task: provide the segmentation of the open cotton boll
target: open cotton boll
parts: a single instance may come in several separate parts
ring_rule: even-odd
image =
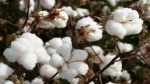
[[[67,26],[67,22],[69,18],[68,14],[64,11],[60,9],[55,10],[60,13],[59,14],[52,22],[57,28],[65,28]]]
[[[57,53],[61,55],[64,59],[66,61],[68,61],[70,59],[70,55],[72,54],[70,54],[72,49],[72,45],[68,44],[63,44],[63,45],[57,48],[56,51]]]
[[[42,46],[43,45],[43,41],[38,37],[34,34],[29,33],[25,33],[21,35],[21,38],[24,38],[30,40],[33,46],[35,47]]]
[[[33,69],[36,65],[37,61],[37,57],[34,53],[30,52],[28,52],[23,54],[18,58],[17,62],[22,65],[25,69],[29,70],[33,70]]]
[[[76,70],[72,69],[67,69],[66,71],[62,71],[60,74],[60,78],[65,79],[67,79],[69,81],[73,80],[78,74],[78,72]]]
[[[47,48],[47,52],[50,56],[51,55],[56,53],[56,49],[52,48],[53,47],[49,47]]]
[[[11,81],[8,80],[4,83],[7,84],[15,84]]]
[[[89,15],[90,14],[88,9],[81,8],[77,8],[76,11],[77,12],[79,17],[83,17]]]
[[[33,79],[31,83],[32,84],[44,84],[44,82],[41,77],[37,77]]]
[[[53,54],[50,61],[50,65],[56,68],[58,68],[64,64],[65,63],[63,58],[59,55],[57,54]],[[56,60],[57,60],[57,61],[56,62]]]
[[[77,12],[73,10],[71,6],[63,6],[61,9],[65,11],[69,16],[75,17],[79,14]]]
[[[56,75],[57,69],[53,67],[48,64],[44,64],[40,69],[39,72],[41,76],[49,78],[51,78],[55,73]]]
[[[89,68],[88,65],[83,62],[71,62],[73,63],[69,63],[69,65],[68,65],[70,69],[75,69],[79,74],[84,75],[86,74]]]
[[[70,60],[69,61],[69,62],[78,61],[82,61],[86,60],[86,59],[88,56],[87,52],[83,50],[77,49],[72,52],[72,56]]]
[[[78,84],[79,80],[79,78],[75,78],[69,82],[72,84]]]
[[[40,4],[43,8],[47,9],[51,9],[55,4],[55,0],[40,0]]]
[[[18,55],[15,50],[12,49],[12,48],[8,48],[4,50],[6,51],[3,52],[3,54],[8,61],[11,62],[16,62],[18,57]]]
[[[105,27],[108,34],[117,36],[118,37],[121,39],[123,39],[126,34],[126,30],[124,29],[122,24],[113,20],[109,20],[106,24]]]
[[[46,50],[43,46],[40,47],[35,49],[34,52],[36,54],[37,58],[37,62],[48,63],[49,63],[50,57],[51,59],[50,54],[49,56]]]
[[[1,81],[3,79],[9,78],[8,77],[15,71],[7,65],[1,62],[0,63],[0,77]]]
[[[68,44],[72,44],[71,38],[69,37],[66,37],[62,38],[62,40],[63,44],[68,43]]]
[[[62,45],[63,44],[61,38],[54,38],[49,41],[49,46],[55,48],[56,50],[57,47]]]
[[[132,49],[133,51],[133,47],[132,44],[125,43],[119,42],[117,43],[119,48],[122,53],[131,51]],[[116,49],[118,52],[117,48]]]
[[[48,29],[54,29],[55,27],[55,25],[48,21],[44,20],[40,20],[39,24],[37,25],[41,28]]]

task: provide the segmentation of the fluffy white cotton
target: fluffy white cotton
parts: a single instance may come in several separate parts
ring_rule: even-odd
[[[32,69],[36,66],[37,60],[37,56],[33,53],[26,53],[22,54],[18,59],[17,62],[22,65],[22,66],[28,70],[34,70]]]
[[[23,11],[25,10],[27,13],[28,9],[27,5],[24,4],[29,3],[24,1],[25,0],[20,0],[19,4],[19,8],[22,12]],[[35,4],[34,0],[29,0],[30,2],[29,6],[30,4],[29,9],[29,13],[30,15],[32,11],[33,13]]]
[[[7,84],[15,84],[11,81],[8,80],[4,83]]]
[[[62,44],[62,39],[60,38],[54,38],[49,41],[49,46],[54,48],[58,48],[57,47],[62,45],[63,43]]]
[[[7,65],[1,62],[0,63],[0,80],[3,80],[9,77],[14,71],[14,70]]]
[[[48,9],[52,9],[50,8],[54,7],[55,4],[55,0],[40,0],[40,4],[43,8]]]
[[[2,79],[0,79],[0,84],[4,84],[6,80]]]
[[[128,81],[128,80],[132,80],[130,78],[130,74],[126,71],[128,70],[123,70],[122,72],[122,76],[120,76]]]
[[[122,75],[121,69],[122,71],[122,65],[121,61],[117,61],[119,62],[116,62],[113,64],[102,73],[102,74],[106,76],[117,77]],[[100,69],[102,69],[116,56],[114,55],[107,54],[109,55],[105,56],[103,60],[102,61],[104,62],[100,65]],[[119,59],[119,58],[118,57],[118,59]]]
[[[43,46],[43,41],[38,37],[34,34],[29,33],[25,33],[21,35],[20,38],[18,38],[14,41],[11,43],[11,47],[6,49],[3,54],[4,54],[5,58],[9,60],[8,61],[12,62],[16,62],[16,61],[20,64],[25,68],[28,70],[32,70],[36,65],[36,63],[40,62],[45,63],[49,63],[50,58],[50,54],[49,56],[46,50]]]
[[[72,44],[71,38],[69,37],[66,37],[62,38],[62,40],[63,44],[68,43],[68,44]]]
[[[79,17],[83,17],[89,15],[90,14],[88,9],[81,8],[77,8],[76,11],[77,12]]]
[[[89,84],[95,84],[92,80]]]
[[[50,57],[51,59],[50,54],[49,56],[46,50],[43,46],[40,47],[35,49],[34,51],[37,57],[37,62],[48,63],[49,63]]]
[[[82,75],[86,75],[86,74],[88,70],[89,69],[87,64],[83,62],[72,62],[74,63],[69,63],[69,65],[68,65],[70,69],[75,69],[78,73]]]
[[[53,67],[48,64],[44,64],[40,69],[39,71],[40,75],[45,77],[50,78],[57,72],[57,69]]]
[[[61,66],[65,63],[63,57],[61,57],[61,56],[57,54],[53,54],[50,61],[50,65],[51,65],[56,68],[59,68]]]
[[[82,31],[83,34],[83,38],[84,36],[86,40],[90,42],[95,41],[97,41],[102,38],[102,31],[103,30],[99,29],[103,27],[97,23],[90,17],[87,17],[83,18],[77,22],[76,27],[76,29],[81,31],[80,34]]]
[[[64,11],[60,9],[55,10],[60,13],[58,15],[57,17],[56,15],[56,18],[53,18],[55,19],[51,22],[58,28],[65,28],[67,26],[67,22],[69,18],[68,14]]]
[[[78,84],[79,80],[79,78],[75,78],[69,82],[72,84]]]
[[[88,56],[87,52],[83,50],[77,49],[72,52],[72,56],[70,60],[69,59],[70,62],[75,61],[84,61]]]
[[[51,29],[55,28],[55,25],[48,21],[44,20],[40,20],[39,27],[42,28],[47,29]]]
[[[116,10],[112,13],[112,19],[107,21],[106,25],[105,26],[106,30],[108,34],[116,36],[120,38],[121,39],[122,39],[126,36],[128,35],[139,34],[141,32],[142,28],[143,20],[139,18],[139,15],[137,11],[135,10],[134,10],[127,8],[120,8]]]
[[[133,51],[133,47],[132,44],[119,42],[117,43],[119,48],[119,49],[122,53],[131,51],[132,49]],[[117,48],[116,49],[118,52]]]
[[[69,16],[75,17],[79,14],[74,10],[73,10],[71,6],[63,6],[61,9],[65,11]]]
[[[118,1],[120,0],[107,0],[112,6],[116,6]]]
[[[37,77],[33,79],[31,83],[32,84],[44,84],[44,81],[41,79],[43,78]]]
[[[105,84],[115,84],[117,83],[109,82],[107,83]]]
[[[76,70],[72,69],[67,69],[67,70],[60,73],[60,77],[63,79],[68,79],[66,80],[70,81],[75,78],[78,74]]]
[[[27,80],[26,81],[25,79],[24,84],[32,84]]]

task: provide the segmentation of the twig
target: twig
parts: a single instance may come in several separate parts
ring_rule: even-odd
[[[20,28],[18,26],[8,21],[1,18],[0,19],[1,20],[9,24],[18,28]]]
[[[49,84],[49,80],[50,82],[58,73],[57,71],[48,81],[46,84]]]

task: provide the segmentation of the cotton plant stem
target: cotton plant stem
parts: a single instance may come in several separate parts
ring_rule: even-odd
[[[1,18],[0,19],[1,20],[15,27],[20,28],[18,26],[8,21]]]
[[[53,78],[59,73],[57,71],[47,82],[46,84],[49,84],[50,81],[54,79]]]

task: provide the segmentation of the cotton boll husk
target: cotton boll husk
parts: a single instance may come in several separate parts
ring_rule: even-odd
[[[39,27],[45,29],[54,29],[55,27],[56,26],[52,23],[48,21],[44,20],[40,20]]]
[[[15,84],[11,81],[8,80],[4,83],[7,84]]]
[[[44,81],[41,79],[43,78],[37,77],[33,79],[31,83],[32,84],[44,84]]]
[[[72,44],[71,38],[69,37],[66,37],[62,38],[62,40],[63,44],[68,43],[68,44]]]
[[[33,70],[33,69],[36,65],[37,61],[37,57],[34,53],[30,52],[25,52],[27,53],[23,53],[18,59],[17,62],[22,65],[25,69],[29,70]]]
[[[51,9],[55,4],[55,0],[40,0],[40,4],[43,8],[47,9]]]
[[[49,56],[46,50],[43,46],[39,47],[34,50],[35,55],[36,53],[37,58],[37,62],[48,63],[49,63],[50,57],[51,59],[50,54]]]
[[[7,65],[1,62],[0,63],[0,77],[1,81],[3,79],[9,78],[8,77],[15,71]]]
[[[118,37],[121,39],[123,39],[126,34],[126,30],[124,29],[122,24],[113,20],[109,20],[106,24],[105,27],[108,34],[117,36]]]
[[[43,41],[38,37],[34,34],[29,33],[25,33],[21,35],[21,38],[24,38],[30,40],[33,46],[35,47],[38,46],[36,47],[41,46],[43,45]]]
[[[63,44],[63,45],[57,48],[56,51],[57,53],[61,55],[64,59],[66,61],[68,61],[70,58],[72,47],[72,45],[68,44]]]
[[[50,65],[56,68],[59,68],[61,66],[65,63],[64,60],[61,56],[57,54],[53,54],[50,61]]]
[[[78,72],[76,70],[72,69],[67,69],[67,70],[60,73],[60,78],[65,79],[67,79],[69,81],[73,80],[78,74]]]
[[[49,41],[49,46],[50,46],[56,49],[57,47],[62,45],[63,44],[61,38],[54,38]]]
[[[87,52],[83,50],[77,49],[72,52],[72,56],[70,60],[69,61],[69,62],[78,61],[82,61],[86,60],[86,59],[88,56]]]
[[[69,82],[72,84],[78,84],[79,80],[79,78],[75,78]]]
[[[47,52],[50,56],[51,55],[56,53],[56,49],[52,48],[53,47],[49,47],[47,48]]]
[[[53,67],[48,64],[44,64],[40,69],[39,71],[40,75],[45,77],[50,78],[57,72],[57,69]]]
[[[88,65],[83,62],[71,62],[73,63],[69,63],[68,65],[70,69],[74,69],[77,70],[78,73],[82,75],[85,75],[87,72],[89,68]]]
[[[18,57],[18,55],[15,50],[12,49],[12,48],[8,48],[4,50],[6,51],[3,52],[3,54],[8,61],[11,62],[16,62]]]

